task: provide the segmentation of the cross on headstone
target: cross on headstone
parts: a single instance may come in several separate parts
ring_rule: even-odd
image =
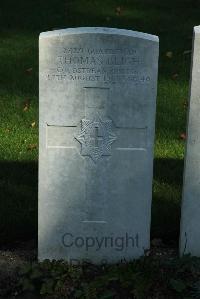
[[[109,100],[109,88],[99,88],[85,87],[85,119],[80,120],[82,123],[82,129],[80,129],[80,125],[74,126],[62,126],[47,124],[47,145],[46,143],[47,148],[57,148],[74,149],[80,152],[80,148],[77,139],[81,144],[82,148],[81,155],[91,157],[94,162],[98,162],[106,156],[112,155],[111,146],[113,150],[133,151],[138,150],[146,150],[146,140],[147,128],[134,128],[118,127],[110,118],[106,116],[106,106]],[[102,145],[101,153],[96,151],[100,146]]]
[[[102,141],[103,137],[100,133],[99,135],[100,131],[99,133],[99,127],[95,127],[95,136],[94,137],[95,147],[99,147],[99,142]]]
[[[146,151],[146,128],[135,128],[117,127],[110,118],[106,115],[107,109],[107,104],[109,100],[109,88],[97,88],[85,87],[85,118],[81,120],[81,129],[80,126],[52,126],[48,124],[47,129],[47,148],[57,148],[74,149],[79,152],[82,156],[89,157],[95,167],[91,173],[91,168],[86,174],[86,186],[85,197],[86,203],[85,207],[86,211],[86,218],[81,221],[84,223],[106,223],[104,216],[104,212],[105,208],[104,204],[106,200],[105,187],[106,176],[100,177],[98,183],[92,179],[94,176],[98,176],[97,173],[101,164],[106,156],[112,156],[112,151]],[[99,204],[98,214],[94,215],[93,205],[98,206]],[[101,197],[101,201],[95,202],[94,201],[96,197]],[[94,191],[99,194],[96,196],[93,193]],[[81,151],[80,149],[79,142],[81,145]]]
[[[69,261],[76,259],[80,261],[88,259],[93,263],[102,263],[102,259],[112,262],[137,258],[142,255],[150,247],[150,229],[154,135],[156,100],[158,54],[159,50],[157,37],[145,33],[109,28],[74,28],[42,33],[39,40],[39,78],[40,82],[39,151],[38,254],[39,259],[65,259]],[[93,239],[97,245],[105,240],[100,249],[96,246],[84,247],[88,240],[90,244]],[[121,242],[124,248],[119,248]]]

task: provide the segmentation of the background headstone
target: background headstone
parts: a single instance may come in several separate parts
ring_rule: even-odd
[[[72,262],[77,263],[84,259],[97,263],[118,261],[122,259],[129,260],[143,255],[145,250],[149,249],[152,187],[153,153],[157,79],[158,49],[158,37],[147,34],[125,30],[103,28],[77,28],[41,33],[40,38],[40,143],[39,166],[39,259],[65,259]]]
[[[200,256],[200,185],[200,26],[194,27],[193,52],[191,71],[190,94],[190,99],[188,115],[187,134],[187,141],[185,159],[182,206],[181,226],[180,243],[180,253],[185,254],[189,253],[193,255]]]

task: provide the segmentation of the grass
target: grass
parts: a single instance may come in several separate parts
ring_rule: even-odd
[[[27,238],[35,238],[37,234],[37,178],[38,140],[38,36],[40,32],[60,28],[83,26],[102,26],[124,28],[155,34],[160,37],[160,51],[157,108],[153,202],[152,215],[152,238],[158,237],[162,238],[167,242],[178,242],[180,211],[184,150],[184,142],[179,135],[185,131],[186,121],[186,105],[188,98],[188,86],[191,54],[184,54],[184,51],[191,50],[193,26],[200,24],[200,18],[199,14],[200,4],[199,0],[170,0],[166,1],[154,0],[72,0],[17,0],[1,0],[0,8],[0,127],[0,243],[4,243]],[[121,7],[121,15],[116,14],[116,7]],[[171,58],[165,56],[170,50],[173,54]]]

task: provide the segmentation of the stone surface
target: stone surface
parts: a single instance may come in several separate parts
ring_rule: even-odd
[[[44,33],[40,34],[40,142],[39,165],[39,259],[64,259],[77,264],[84,259],[97,263],[114,262],[124,259],[128,260],[144,255],[144,250],[149,248],[152,187],[152,172],[157,79],[158,47],[158,37],[147,34],[125,30],[102,28],[75,28]]]
[[[181,225],[180,246],[180,253],[183,254],[191,253],[193,255],[200,256],[200,227],[199,223],[200,211],[200,116],[200,46],[200,26],[194,27],[193,52],[191,71],[190,94],[189,112],[188,115],[187,139],[185,159],[182,206]]]

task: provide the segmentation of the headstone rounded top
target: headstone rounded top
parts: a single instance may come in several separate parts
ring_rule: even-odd
[[[64,259],[71,263],[79,264],[84,260],[97,264],[118,262],[122,260],[130,260],[143,255],[145,250],[149,249],[151,196],[152,192],[153,156],[154,131],[156,100],[158,56],[158,37],[151,35],[124,29],[85,27],[87,28],[72,28],[48,32],[40,34],[39,57],[39,80],[40,112],[39,126],[40,130],[39,183],[39,259]]]
[[[194,29],[195,34],[196,33],[200,33],[200,24],[199,26],[195,26]]]
[[[46,38],[51,37],[68,35],[75,34],[88,34],[86,33],[102,34],[123,35],[133,37],[145,39],[153,41],[158,42],[159,40],[158,36],[153,35],[145,33],[129,30],[125,29],[121,29],[104,27],[79,27],[77,28],[71,28],[56,30],[51,31],[43,32],[40,34],[40,38]]]

